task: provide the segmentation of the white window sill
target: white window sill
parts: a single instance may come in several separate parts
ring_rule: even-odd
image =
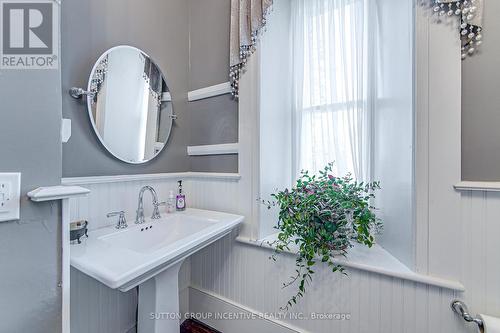
[[[417,273],[411,270],[379,245],[375,244],[371,249],[358,243],[348,251],[347,257],[334,259],[334,263],[355,269],[367,271],[379,274],[439,287],[463,292],[466,288],[459,282]],[[238,236],[237,241],[241,243],[273,250],[274,248],[268,244],[276,240],[277,233],[261,240],[252,240]],[[295,254],[293,249],[287,253]]]

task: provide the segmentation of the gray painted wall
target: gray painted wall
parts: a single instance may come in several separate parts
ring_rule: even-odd
[[[238,155],[234,154],[228,155],[222,155],[200,156],[194,156],[190,157],[191,167],[190,171],[197,172],[219,172],[234,173],[238,172]]]
[[[190,26],[190,63],[189,84],[190,90],[193,90],[228,81],[229,77],[229,48],[230,10],[230,0],[189,0]]]
[[[203,145],[229,143],[233,143],[238,142],[238,113],[237,104],[230,95],[224,95],[196,101],[189,102],[189,106],[191,125],[190,145]]]
[[[491,180],[500,181],[500,92],[499,88],[500,78],[500,21],[497,17],[500,13],[500,1],[485,1],[484,38],[480,53],[468,59],[463,62],[462,101],[462,180]]]
[[[189,83],[190,90],[194,90],[228,81],[229,63],[230,0],[190,0],[190,60]],[[196,145],[230,143],[238,142],[238,104],[230,95],[226,95],[188,103],[191,123],[190,145]],[[225,155],[223,156],[202,156],[190,157],[190,170],[202,172],[238,172],[238,155]]]
[[[60,229],[60,208],[58,204],[36,204],[28,200],[26,193],[36,187],[60,184],[61,172],[61,144],[60,140],[61,98],[60,70],[6,70],[0,72],[0,172],[22,172],[22,196],[20,221],[0,223],[0,332],[11,333],[56,333],[61,331],[61,295],[58,283],[60,276]]]
[[[63,145],[63,176],[67,177],[188,171],[189,165],[186,148],[189,141],[190,123],[187,102],[189,59],[189,13],[188,2],[184,0],[151,0],[145,1],[123,0],[91,0],[87,1],[73,0],[64,0],[62,8],[62,63],[63,111],[64,117],[72,119],[72,137],[68,143]],[[121,44],[127,44],[135,46],[145,51],[155,60],[164,73],[173,97],[174,112],[178,115],[167,146],[155,160],[141,165],[131,165],[115,159],[102,147],[94,133],[88,118],[86,105],[73,99],[66,93],[71,86],[86,87],[89,74],[95,61],[106,49]]]
[[[205,1],[201,0],[152,0],[145,2],[114,0],[104,2],[97,0],[84,1],[66,0],[63,4],[62,31],[62,60],[63,64],[62,79],[63,92],[74,86],[86,87],[88,76],[93,64],[100,54],[110,47],[121,44],[129,44],[140,48],[153,57],[165,73],[174,101],[174,111],[179,117],[174,126],[166,148],[157,158],[148,163],[140,165],[130,165],[117,160],[103,148],[94,133],[87,115],[86,105],[63,93],[63,116],[72,119],[72,136],[69,142],[63,145],[63,176],[68,177],[187,171],[226,172],[238,172],[237,155],[188,158],[186,151],[187,145],[213,144],[238,142],[238,104],[227,95],[191,103],[187,103],[187,91],[193,90],[228,81],[229,48],[230,0]]]

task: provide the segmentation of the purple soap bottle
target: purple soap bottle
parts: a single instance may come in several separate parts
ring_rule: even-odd
[[[183,211],[186,209],[186,205],[185,196],[182,192],[182,180],[179,180],[178,183],[178,193],[176,197],[176,210],[179,211]]]

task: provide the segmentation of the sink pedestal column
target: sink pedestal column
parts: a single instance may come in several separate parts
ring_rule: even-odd
[[[138,304],[139,308],[138,319],[138,333],[180,333],[180,323],[181,315],[179,312],[179,296],[178,277],[180,268],[182,261],[175,264],[139,286]]]

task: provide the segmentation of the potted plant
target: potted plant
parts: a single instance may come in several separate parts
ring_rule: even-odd
[[[278,231],[277,240],[269,243],[275,248],[275,252],[271,258],[276,261],[276,255],[284,251],[297,251],[296,272],[287,283],[283,283],[283,288],[293,285],[297,285],[297,292],[281,310],[287,310],[295,304],[305,293],[307,284],[311,283],[314,272],[312,268],[318,261],[328,265],[333,272],[340,272],[345,274],[344,268],[333,260],[338,256],[345,256],[349,248],[353,246],[354,241],[370,247],[374,244],[374,235],[381,230],[382,224],[375,214],[371,202],[374,197],[374,192],[380,188],[379,183],[375,182],[368,183],[358,182],[349,174],[343,177],[337,177],[332,174],[333,163],[329,163],[317,176],[303,171],[292,190],[286,189],[272,194],[273,201],[262,202],[269,207],[277,206],[279,210],[278,223],[275,227]]]

